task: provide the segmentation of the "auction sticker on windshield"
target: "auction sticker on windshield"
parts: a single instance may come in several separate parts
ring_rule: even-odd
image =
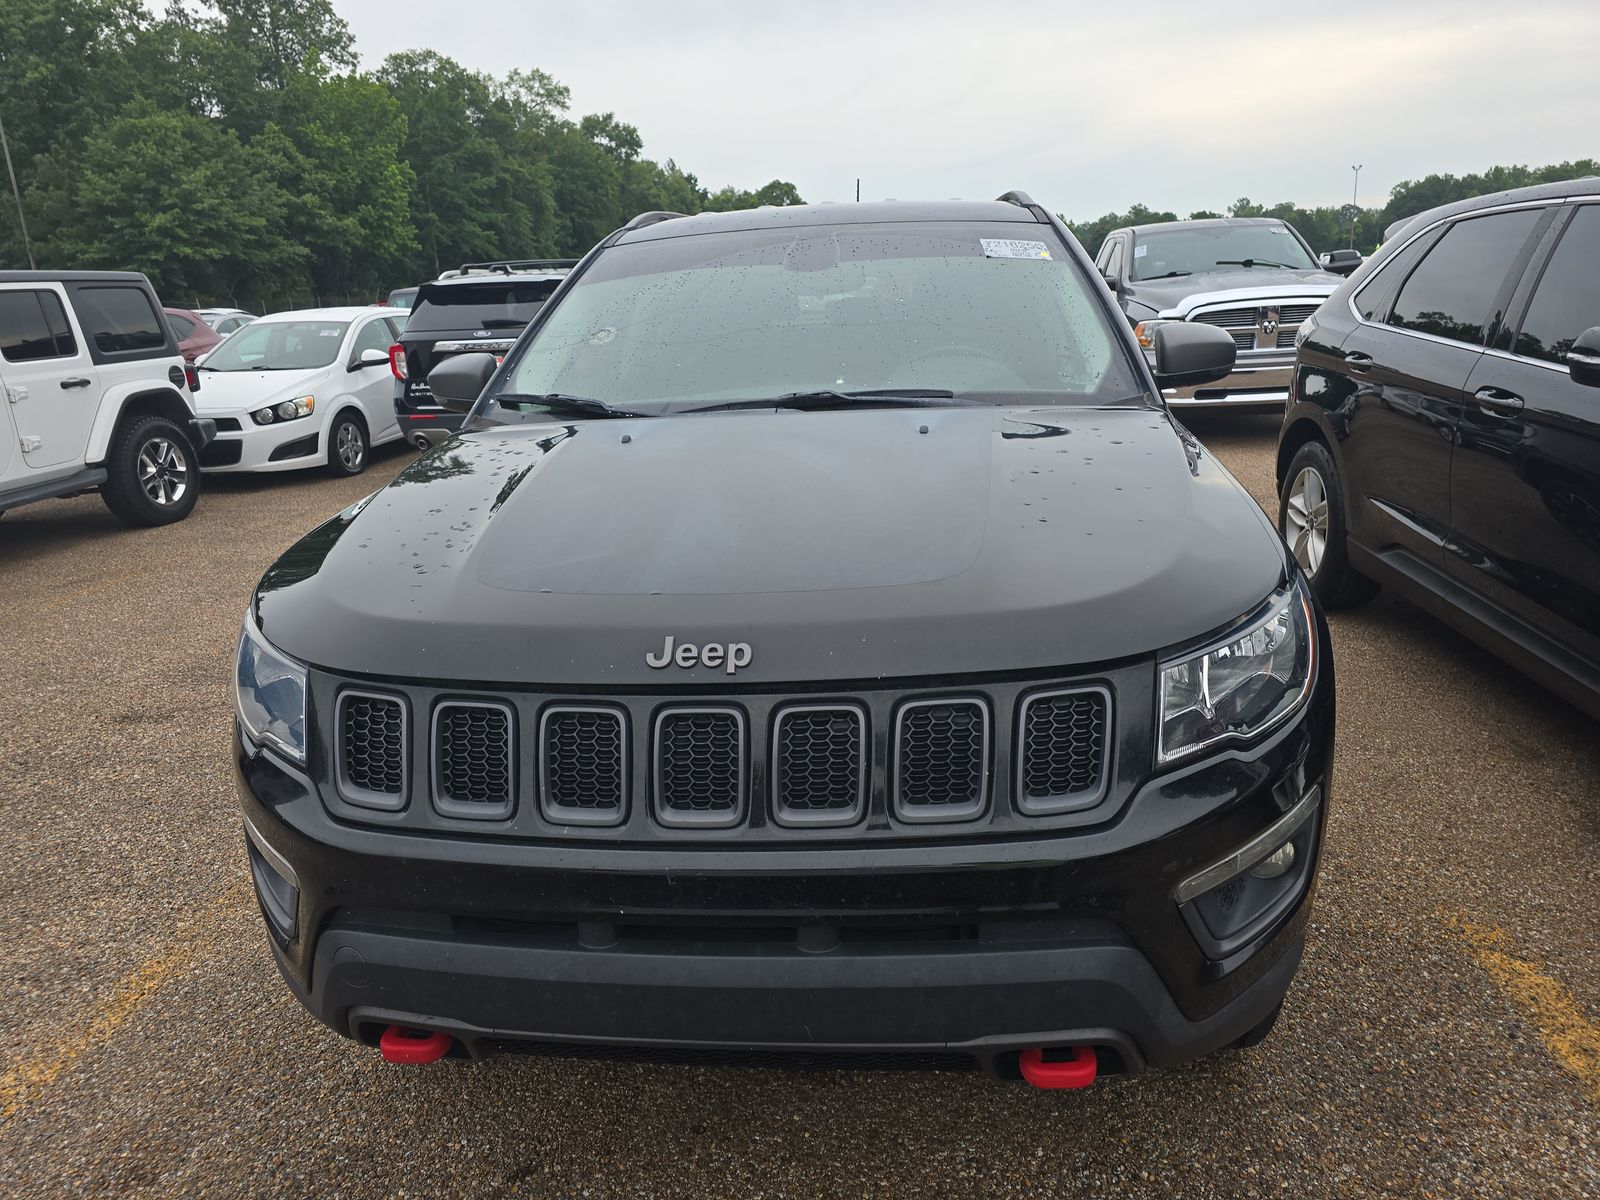
[[[998,258],[1051,259],[1051,254],[1045,243],[1036,241],[985,238],[980,240],[985,257]]]

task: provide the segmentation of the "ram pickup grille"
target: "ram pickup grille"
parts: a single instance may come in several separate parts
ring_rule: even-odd
[[[897,815],[909,821],[947,820],[977,815],[986,803],[989,750],[988,709],[980,699],[918,701],[902,705],[897,722],[894,803]]]
[[[1293,349],[1298,328],[1315,312],[1322,301],[1285,303],[1272,301],[1208,309],[1196,312],[1189,317],[1189,321],[1216,326],[1229,332],[1239,354],[1275,354],[1279,351]]]
[[[1024,812],[1037,815],[1091,806],[1100,800],[1106,781],[1109,694],[1102,688],[1036,694],[1023,701],[1020,729],[1021,788],[1017,803]]]
[[[621,820],[625,812],[627,781],[626,725],[622,712],[602,707],[566,707],[547,709],[542,717],[539,753],[541,802],[546,815],[554,821],[582,824],[612,824]]]
[[[404,802],[406,775],[406,710],[403,701],[395,697],[348,690],[340,696],[338,708],[338,786],[345,798],[355,803],[378,808],[399,808]]]
[[[513,753],[513,713],[506,705],[495,702],[454,702],[441,705],[435,710],[433,725],[434,801],[437,809],[450,815],[479,818],[491,818],[505,816],[511,811],[515,765]]]
[[[850,824],[861,818],[865,809],[867,774],[866,720],[864,712],[856,706],[802,706],[782,710],[775,719],[772,769],[776,814],[780,821],[793,825]]]
[[[1241,329],[1254,330],[1258,320],[1258,311],[1256,307],[1215,310],[1195,315],[1193,321],[1215,325],[1227,329]]]
[[[743,714],[737,709],[704,707],[668,710],[657,718],[655,748],[657,815],[667,825],[719,826],[735,824],[742,816],[745,773],[744,760]]]

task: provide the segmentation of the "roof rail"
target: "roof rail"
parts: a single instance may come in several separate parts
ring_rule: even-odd
[[[1036,203],[1029,194],[1020,190],[1010,190],[997,197],[997,201],[1009,203],[1022,207],[1031,209],[1037,207]]]
[[[663,221],[685,217],[687,214],[670,211],[657,210],[642,213],[636,216],[623,227],[625,231],[629,231],[643,228]]]
[[[516,270],[541,269],[569,269],[576,266],[579,260],[568,258],[556,259],[544,259],[500,260],[484,262],[463,263],[457,270],[456,275],[464,275],[473,271],[496,272],[509,274]]]

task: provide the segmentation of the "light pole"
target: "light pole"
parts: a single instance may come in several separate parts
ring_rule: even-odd
[[[1359,174],[1363,164],[1354,164],[1352,168],[1354,175],[1354,179],[1352,195],[1352,205],[1349,246],[1353,250],[1356,224],[1359,211],[1357,199],[1359,182]]]
[[[26,225],[24,212],[16,177],[9,150],[9,145],[5,135],[3,121],[0,121],[0,148],[3,152],[17,208],[19,221],[25,248],[28,257],[30,269],[36,269]]]

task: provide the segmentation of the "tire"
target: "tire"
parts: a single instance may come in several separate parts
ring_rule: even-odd
[[[151,415],[128,419],[115,431],[106,459],[107,479],[101,488],[102,499],[113,514],[129,526],[152,527],[171,523],[185,518],[194,507],[200,488],[198,456],[182,427],[164,417]]]
[[[347,410],[337,415],[328,432],[327,470],[337,477],[351,477],[361,474],[366,467],[370,453],[370,445],[365,424],[352,412]]]
[[[1310,583],[1312,591],[1327,609],[1355,607],[1373,598],[1380,585],[1350,567],[1347,550],[1346,509],[1342,479],[1327,447],[1321,441],[1311,441],[1302,446],[1290,462],[1280,499],[1279,527]]]
[[[1246,1049],[1259,1045],[1268,1037],[1274,1028],[1283,1010],[1283,1001],[1280,1001],[1262,1021],[1245,1033],[1228,1048],[1234,1050]]]

